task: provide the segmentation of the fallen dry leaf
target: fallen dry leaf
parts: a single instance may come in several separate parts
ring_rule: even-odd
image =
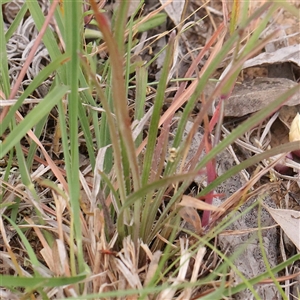
[[[300,47],[297,43],[297,45],[288,46],[288,47],[281,48],[273,52],[269,53],[266,52],[246,61],[243,66],[243,69],[255,66],[267,64],[278,64],[286,62],[291,62],[296,64],[300,67]]]
[[[162,252],[158,250],[159,251],[154,252],[154,254],[152,256],[151,261],[149,265],[146,277],[144,282],[144,286],[147,286],[148,284],[151,280],[155,274],[155,273],[157,270],[158,266],[162,253]],[[146,245],[143,246],[146,247]]]
[[[216,207],[216,206],[205,203],[205,202],[193,197],[187,195],[183,195],[182,200],[179,204],[179,205],[187,207],[190,207],[201,210],[220,211],[224,211],[224,209],[222,208]]]
[[[300,140],[300,115],[298,112],[291,124],[289,135],[289,141],[291,142]]]
[[[300,249],[300,211],[291,210],[283,209],[274,209],[265,205],[264,206],[273,218],[278,224],[294,244],[297,248],[299,251]]]
[[[185,3],[185,1],[180,1],[160,0],[160,2],[163,6],[164,5],[168,2],[170,2],[170,4],[169,4],[164,8],[169,17],[170,17],[176,26],[181,22],[181,18]]]
[[[225,102],[224,112],[224,116],[229,117],[240,117],[260,110],[264,108],[275,100],[279,96],[291,88],[292,88],[298,84],[291,80],[283,78],[256,78],[256,79],[242,83],[237,83],[231,95]],[[291,97],[286,101],[284,105],[291,106],[295,106],[299,104],[300,92],[300,85],[299,90]],[[209,96],[214,88],[215,87],[210,86],[205,92],[206,95]],[[212,111],[211,109],[208,113],[211,115]]]
[[[291,124],[300,109],[300,104],[299,104],[295,106],[282,106],[279,111],[279,116],[278,116],[282,123],[286,125],[289,130],[291,126]]]
[[[188,229],[192,229],[195,233],[200,234],[201,234],[202,230],[202,226],[200,217],[196,209],[189,207],[182,207],[179,212],[182,219],[188,223],[190,226],[186,228]]]

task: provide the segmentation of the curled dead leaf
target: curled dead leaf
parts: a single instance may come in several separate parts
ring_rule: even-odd
[[[182,207],[179,212],[181,217],[185,221],[190,225],[190,226],[186,228],[192,230],[196,233],[200,235],[202,232],[202,226],[200,217],[198,213],[195,208],[189,207]]]
[[[299,141],[300,139],[300,115],[298,112],[297,114],[293,120],[291,124],[289,135],[289,140],[290,142]],[[300,157],[300,148],[299,150],[293,151],[293,155],[294,154]]]
[[[190,207],[201,210],[220,211],[225,211],[225,209],[221,208],[215,206],[204,202],[198,199],[187,195],[183,195],[182,200],[179,204],[179,205],[183,206]]]
[[[180,1],[164,0],[160,0],[161,4],[166,7],[164,7],[164,8],[169,17],[171,18],[175,25],[178,25],[181,21],[181,17],[184,9],[185,1]]]
[[[300,249],[300,237],[299,233],[300,221],[300,213],[299,211],[284,209],[274,209],[266,205],[264,206],[273,218],[279,225],[286,234],[294,244],[297,248],[299,251]]]
[[[297,114],[293,120],[291,124],[289,135],[289,141],[291,142],[300,140],[300,115],[298,112]]]

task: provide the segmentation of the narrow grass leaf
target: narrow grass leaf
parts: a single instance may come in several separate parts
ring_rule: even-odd
[[[29,113],[22,122],[16,126],[13,130],[5,139],[0,145],[0,157],[2,157],[14,146],[25,136],[25,134],[47,114],[48,114],[52,107],[58,103],[67,92],[68,88],[65,86],[57,86],[47,95],[43,101],[42,101],[35,107]]]
[[[26,3],[24,3],[21,7],[9,28],[6,32],[5,34],[5,38],[6,44],[8,41],[16,31],[18,27],[21,23],[25,15],[27,10],[28,10]],[[2,39],[1,40],[2,42]]]
[[[66,171],[69,184],[70,201],[72,213],[71,216],[71,228],[70,239],[76,241],[77,251],[77,265],[75,268],[75,262],[74,247],[71,247],[71,272],[73,276],[78,272],[83,272],[85,268],[85,264],[83,256],[82,233],[80,218],[80,204],[79,165],[79,152],[78,129],[79,93],[78,94],[80,62],[78,53],[81,48],[81,42],[82,6],[81,2],[76,2],[64,1],[63,5],[64,13],[65,36],[66,52],[70,54],[70,60],[66,65],[66,74],[67,82],[70,87],[70,93],[68,96],[68,107],[69,133],[68,135],[70,142],[69,148],[64,146],[64,153],[65,157],[69,157],[69,163],[66,163]]]
[[[272,272],[275,274],[279,272],[288,266],[292,265],[295,262],[299,260],[300,260],[300,254],[296,254],[290,258],[274,267],[273,269],[272,267]],[[225,291],[223,296],[227,296],[232,295],[244,290],[246,287],[246,283],[244,282],[243,282],[232,288]],[[265,272],[253,278],[247,280],[247,285],[248,284],[252,285],[252,286],[267,278],[269,274],[267,273],[269,272]]]
[[[37,258],[37,257],[34,250],[30,244],[27,238],[18,226],[10,219],[4,215],[2,217],[8,221],[13,227],[19,236],[22,242],[25,247],[31,263],[34,268],[35,274],[37,274],[36,269],[41,266],[41,264]],[[0,283],[3,285],[3,282]],[[1,281],[1,277],[0,279]]]
[[[159,26],[165,23],[167,18],[167,14],[165,13],[158,13],[156,14],[145,22],[144,22],[140,24],[139,23],[138,21],[134,22],[137,24],[137,31],[140,32],[144,32]]]
[[[209,161],[215,157],[219,153],[234,142],[234,141],[248,130],[256,125],[260,123],[273,112],[281,105],[291,96],[299,90],[299,84],[293,88],[289,90],[279,97],[273,102],[265,109],[258,112],[251,117],[245,122],[232,131],[233,132],[223,140],[206,155],[201,161],[198,165],[196,169],[199,170],[203,168],[207,163]]]
[[[130,120],[128,112],[127,101],[126,89],[121,66],[123,65],[123,61],[120,53],[117,47],[117,43],[114,39],[110,31],[107,19],[106,20],[105,16],[97,11],[97,7],[94,1],[91,1],[91,5],[95,13],[95,17],[97,21],[99,27],[102,32],[108,48],[109,49],[111,66],[113,79],[112,82],[112,91],[113,95],[114,107],[117,119],[117,124],[120,135],[124,143],[131,168],[132,173],[134,190],[139,189],[140,185],[140,177],[139,170],[135,153],[135,148],[130,128]],[[138,222],[137,218],[135,221]]]
[[[148,140],[145,156],[144,155],[143,168],[142,181],[143,185],[146,184],[149,178],[156,141],[158,131],[159,127],[159,121],[162,107],[164,100],[169,71],[173,62],[173,49],[175,41],[175,33],[173,33],[170,39],[166,52],[166,57],[164,65],[162,69],[161,77],[158,85],[157,92],[154,102],[154,107],[149,129]]]
[[[18,99],[16,103],[9,110],[0,127],[0,135],[2,135],[4,131],[8,128],[10,122],[14,117],[15,112],[20,108],[24,100],[30,96],[37,88],[37,87],[41,85],[44,80],[48,77],[63,64],[68,60],[69,56],[65,54],[61,54],[63,55],[60,55],[55,59],[48,65],[40,71],[38,75],[36,76]]]
[[[46,31],[43,38],[43,41],[47,49],[52,60],[56,59],[61,53],[60,48],[59,50],[58,44],[54,35],[54,32],[50,30],[50,26]],[[38,1],[26,0],[26,4],[35,23],[39,31],[42,27],[45,21],[45,18],[43,13],[38,3]]]
[[[54,278],[56,277],[49,278],[35,277],[31,278],[23,277],[18,277],[6,275],[1,275],[0,278],[1,285],[4,287],[17,287],[32,288],[36,288],[44,286],[49,287],[56,287],[68,285],[77,283],[85,279],[87,275],[81,275],[69,277],[60,277]]]
[[[10,91],[10,86],[8,68],[8,62],[6,46],[5,39],[4,27],[4,23],[5,22],[1,21],[0,28],[0,42],[1,40],[0,47],[0,87],[3,91],[6,97],[9,97]],[[3,12],[1,8],[0,15],[1,20],[3,20]]]
[[[263,160],[275,155],[295,150],[300,148],[300,141],[296,141],[298,142],[289,143],[275,147],[262,153],[256,155],[248,159],[233,167],[225,173],[219,176],[209,185],[202,190],[197,196],[198,197],[204,196],[205,195],[210,191],[229,178],[241,171],[262,161]]]

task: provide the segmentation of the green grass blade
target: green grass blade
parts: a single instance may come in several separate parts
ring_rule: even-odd
[[[283,262],[272,268],[272,272],[275,274],[279,272],[288,266],[299,260],[300,260],[300,254],[297,254],[295,255]],[[245,283],[243,282],[234,287],[231,288],[231,289],[224,292],[224,296],[229,296],[230,294],[232,295],[244,290],[246,287]],[[268,277],[268,271],[265,272],[253,278],[249,279],[248,278],[248,283],[252,285],[254,285],[258,283]]]
[[[269,150],[267,150],[248,159],[233,167],[225,173],[219,176],[210,184],[201,191],[197,196],[198,197],[204,196],[205,195],[215,188],[220,184],[229,178],[241,171],[262,161],[263,160],[275,155],[283,153],[288,152],[294,151],[300,149],[300,142],[292,142],[294,143],[289,143],[275,147]]]
[[[88,117],[86,114],[86,110],[82,103],[78,103],[79,106],[78,111],[78,115],[81,126],[84,133],[85,146],[87,147],[89,160],[92,167],[92,170],[94,170],[95,165],[96,161],[94,147],[92,133],[91,133],[89,124]]]
[[[128,1],[120,1],[118,7],[116,11],[116,21],[114,24],[114,35],[116,43],[116,45],[120,55],[123,56],[124,54],[124,38],[126,26],[127,13],[129,8],[130,2]],[[130,52],[129,51],[128,56],[130,56]]]
[[[41,264],[38,259],[33,248],[31,246],[28,240],[24,234],[16,224],[10,219],[4,215],[1,216],[8,221],[13,227],[19,236],[22,242],[25,247],[31,263],[34,268],[34,270],[35,274],[39,274],[37,272],[37,268],[41,266]],[[1,285],[3,285],[3,282],[1,282]]]
[[[150,173],[157,136],[159,125],[158,127],[161,111],[165,96],[165,92],[167,84],[169,71],[173,62],[173,55],[175,39],[175,35],[170,38],[169,44],[166,51],[166,57],[162,71],[160,80],[158,85],[157,92],[154,102],[154,106],[153,113],[151,118],[149,132],[148,137],[148,141],[143,163],[142,184],[144,185],[148,182]]]
[[[102,13],[97,13],[97,8],[93,0],[91,3],[93,8],[98,25],[103,34],[104,38],[109,50],[110,56],[110,60],[112,72],[112,92],[115,112],[117,120],[117,124],[120,135],[124,143],[131,168],[132,173],[134,190],[139,189],[140,185],[140,177],[139,170],[135,153],[135,148],[131,133],[130,125],[130,121],[127,104],[127,99],[125,83],[123,75],[123,70],[119,67],[123,65],[123,59],[117,47],[116,41],[114,39],[110,31],[108,22],[105,17]]]
[[[8,40],[12,37],[13,33],[17,30],[18,27],[21,23],[22,22],[28,8],[27,7],[26,3],[24,3],[14,19],[12,24],[11,24],[9,28],[5,34],[5,41],[8,42]],[[1,40],[2,42],[2,39]]]
[[[24,100],[27,98],[35,91],[37,87],[41,85],[43,81],[47,78],[65,62],[68,58],[69,57],[66,54],[60,55],[42,70],[40,72],[33,80],[22,94],[18,99],[16,103],[10,108],[0,127],[0,134],[1,136],[8,127],[11,120],[13,119],[16,112],[21,106]]]
[[[1,275],[0,278],[1,285],[4,287],[19,287],[32,288],[36,288],[44,286],[49,287],[56,287],[68,285],[77,283],[85,279],[86,275],[81,275],[69,277],[56,277],[48,278],[36,277],[32,278],[22,277],[18,277],[6,275]]]
[[[158,190],[162,190],[162,188],[178,182],[192,180],[197,174],[197,172],[190,172],[190,173],[178,175],[175,175],[171,177],[166,177],[161,179],[161,180],[150,183],[142,187],[142,188],[128,196],[126,202],[122,207],[119,213],[119,218],[121,217],[125,210],[127,208],[142,198],[149,193],[153,192],[158,189]],[[122,223],[120,223],[120,219],[118,219],[117,224],[117,226],[122,226]]]
[[[251,117],[241,125],[234,129],[230,135],[229,135],[223,140],[206,155],[197,166],[197,170],[199,170],[205,166],[207,162],[214,158],[214,157],[228,146],[232,144],[236,139],[244,134],[250,128],[252,128],[260,123],[285,102],[285,101],[299,90],[300,84],[290,89],[283,94],[270,104],[264,109],[258,112]]]
[[[272,270],[267,256],[264,244],[264,239],[262,233],[262,225],[261,221],[262,217],[262,205],[260,205],[259,204],[257,213],[258,223],[258,238],[260,246],[262,257],[269,277],[272,279],[275,286],[284,300],[288,300],[288,298],[277,280],[276,281],[275,274]],[[263,198],[262,196],[259,196],[257,200],[258,201],[262,202]]]
[[[43,41],[48,51],[50,56],[52,59],[56,59],[61,53],[57,43],[56,38],[50,28],[47,28],[47,29],[43,38]],[[42,27],[44,22],[45,22],[45,18],[43,13],[38,3],[38,1],[26,0],[26,4],[35,23],[39,31]]]
[[[147,70],[145,66],[141,65],[142,62],[138,62],[140,63],[136,66],[136,79],[137,83],[136,88],[136,92],[135,113],[135,119],[137,120],[141,120],[145,113],[145,109],[146,93],[147,87],[148,75]],[[142,132],[137,138],[135,142],[137,147],[142,141]]]
[[[71,219],[72,228],[71,229],[71,239],[72,237],[72,232],[74,229],[74,235],[73,237],[76,241],[77,248],[78,268],[79,272],[83,272],[85,268],[83,254],[82,239],[81,222],[78,222],[80,215],[80,210],[79,193],[80,189],[79,182],[79,165],[78,132],[79,96],[78,91],[79,83],[79,76],[80,62],[78,53],[81,48],[81,39],[82,35],[81,28],[83,20],[81,2],[77,2],[64,1],[64,10],[65,14],[64,18],[65,24],[66,48],[66,52],[70,54],[71,59],[67,64],[67,81],[70,86],[70,93],[68,96],[68,106],[69,128],[70,150],[64,148],[64,153],[66,157],[70,154],[70,164],[66,165],[66,169],[69,186],[70,199],[72,212]],[[74,267],[74,261],[71,269],[73,277],[78,272]]]
[[[37,144],[35,143],[31,143],[29,148],[27,156],[26,163],[28,169],[32,169],[31,168],[34,158],[35,152],[36,154]],[[41,136],[45,127],[45,125],[48,119],[48,115],[47,115],[39,121],[36,125],[34,131],[35,136],[39,139]]]
[[[3,91],[6,97],[9,97],[10,91],[9,73],[8,70],[8,61],[7,56],[6,43],[2,41],[6,41],[4,30],[4,23],[5,22],[1,21],[0,28],[0,42],[1,40],[0,47],[0,87]],[[0,15],[2,21],[3,19],[3,12],[1,8]]]
[[[67,92],[68,88],[65,86],[57,86],[46,96],[44,100],[39,103],[25,118],[25,119],[18,124],[13,130],[4,140],[0,145],[0,157],[2,157],[20,141],[22,137],[24,137],[26,133],[40,121],[45,115],[49,113],[53,106],[57,104]]]

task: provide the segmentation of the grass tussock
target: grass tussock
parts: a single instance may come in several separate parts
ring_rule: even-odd
[[[285,2],[269,1],[254,8],[247,2],[234,1],[231,7],[223,3],[221,20],[206,4],[190,13],[186,3],[179,25],[168,21],[164,8],[168,3],[148,8],[150,3],[122,1],[116,6],[104,6],[104,1],[18,1],[16,5],[4,1],[0,31],[2,57],[0,87],[1,106],[0,117],[1,142],[0,147],[1,166],[0,223],[1,299],[228,299],[246,290],[259,300],[261,296],[254,286],[271,280],[281,297],[287,300],[279,273],[299,259],[299,254],[293,254],[271,266],[264,252],[264,225],[258,216],[257,227],[250,230],[257,233],[265,267],[260,274],[249,277],[235,265],[235,261],[253,240],[253,235],[232,253],[224,251],[218,242],[220,234],[229,234],[226,230],[255,207],[260,212],[260,204],[276,184],[261,184],[277,163],[271,157],[300,148],[298,141],[255,152],[245,137],[252,130],[258,130],[281,105],[298,90],[298,85],[288,90],[261,110],[229,130],[224,125],[224,105],[240,75],[244,63],[259,53],[276,35],[276,31],[265,34],[274,16],[282,9],[294,14],[292,6]],[[193,54],[187,40],[188,30],[193,30],[207,18],[213,30],[201,47]],[[228,150],[235,154],[236,144],[253,153],[242,161],[233,164],[222,174],[218,173],[219,162]],[[225,184],[226,193],[217,193],[218,187],[234,176],[246,176],[246,182],[228,194],[229,186]],[[176,65],[183,61],[187,62],[183,73]],[[215,87],[207,96],[206,89],[213,82]],[[263,169],[257,166],[267,162]],[[215,203],[223,197],[222,203]]]

